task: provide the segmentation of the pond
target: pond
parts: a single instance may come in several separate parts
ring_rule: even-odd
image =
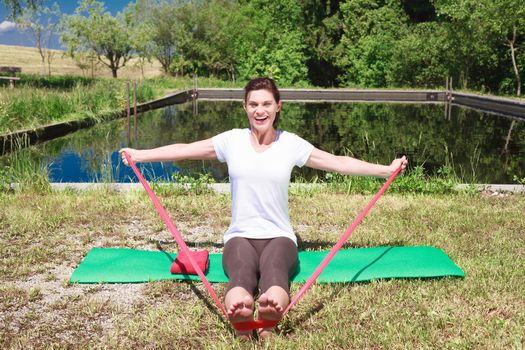
[[[422,165],[428,174],[434,173],[444,166],[448,166],[465,183],[516,183],[513,177],[525,178],[525,121],[496,116],[454,106],[447,115],[445,105],[438,104],[330,103],[308,103],[284,102],[279,128],[298,134],[323,150],[352,156],[372,162],[389,163],[394,157],[404,154],[408,155],[411,166]],[[33,161],[48,169],[50,182],[137,182],[131,169],[122,165],[117,152],[121,147],[150,148],[173,143],[183,143],[211,137],[225,130],[247,127],[247,121],[241,103],[236,101],[199,101],[197,114],[191,103],[175,105],[139,116],[135,138],[132,130],[128,144],[128,128],[125,118],[85,130],[24,150]],[[211,174],[216,181],[227,182],[227,167],[216,161],[183,161],[185,162],[139,164],[147,179],[170,180],[173,173],[180,171],[195,174],[204,172]],[[293,178],[311,179],[316,176],[323,177],[323,173],[304,168],[294,170]]]

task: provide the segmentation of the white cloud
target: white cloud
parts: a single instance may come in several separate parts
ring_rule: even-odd
[[[16,28],[16,23],[14,22],[8,21],[4,21],[0,23],[0,33],[9,32],[7,31],[15,30]]]

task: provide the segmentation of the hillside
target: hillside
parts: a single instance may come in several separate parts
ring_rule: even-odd
[[[36,48],[18,46],[0,45],[0,66],[12,66],[21,67],[23,73],[43,74],[43,69],[40,55]],[[64,51],[55,50],[51,50],[53,53],[51,61],[51,75],[78,75],[91,76],[91,69],[84,71],[76,65],[74,60],[66,56]],[[139,79],[143,77],[137,59],[132,59],[122,68],[118,72],[119,78]],[[161,64],[157,61],[144,64],[144,77],[147,78],[162,75]],[[111,71],[105,66],[100,63],[94,66],[93,75],[96,77],[111,77]],[[46,74],[48,69],[46,66]]]

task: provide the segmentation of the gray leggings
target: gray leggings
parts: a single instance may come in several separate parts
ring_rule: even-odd
[[[224,248],[222,263],[225,271],[229,278],[229,282],[227,288],[227,292],[234,287],[242,287],[252,294],[256,293],[258,284],[262,292],[266,291],[272,286],[279,286],[289,293],[290,284],[289,279],[294,270],[297,263],[297,247],[291,239],[284,237],[280,237],[269,239],[249,239],[240,237],[236,237],[227,241]]]

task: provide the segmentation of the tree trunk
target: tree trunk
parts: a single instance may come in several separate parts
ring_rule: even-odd
[[[468,88],[468,81],[469,69],[468,62],[466,62],[465,69],[462,73],[463,73],[462,85],[465,90]]]
[[[52,54],[48,49],[47,56],[48,72],[48,76],[51,76],[51,64]]]
[[[110,63],[110,65],[109,66],[112,72],[112,76],[113,78],[117,78],[118,62],[119,59],[118,58],[116,59],[113,57],[109,57]]]
[[[516,121],[514,120],[512,120],[511,125],[510,125],[506,139],[506,140],[502,153],[508,153],[508,147],[510,142],[511,136],[512,131],[514,127]]]
[[[160,54],[155,56],[160,63],[161,63],[162,69],[166,75],[170,76],[169,68],[171,64],[171,60],[170,60],[164,55],[160,55]]]
[[[34,32],[36,47],[41,57],[42,70],[42,74],[45,75],[46,73],[45,53],[46,53],[44,48],[42,46],[42,31],[38,28],[33,31]]]
[[[511,54],[512,63],[515,76],[517,85],[517,96],[521,96],[521,79],[517,65],[515,55],[516,57],[516,50],[515,45],[517,33],[517,28],[514,24],[513,28],[513,32],[512,39],[507,39],[508,44],[510,48]]]

